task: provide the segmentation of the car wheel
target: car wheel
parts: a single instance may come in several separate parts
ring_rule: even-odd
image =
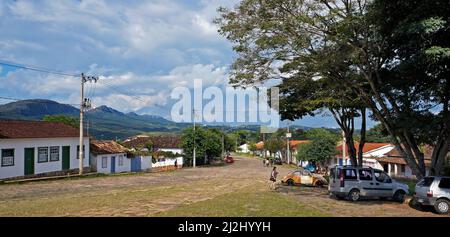
[[[402,203],[404,202],[406,193],[402,190],[397,190],[399,191],[396,191],[393,197],[393,199],[397,202]]]
[[[287,184],[290,186],[293,186],[294,185],[294,181],[292,179],[288,179],[290,180],[287,180]]]
[[[434,207],[437,213],[440,214],[445,214],[449,213],[449,201],[448,201],[444,199],[438,199],[435,204]]]
[[[323,187],[324,184],[320,181],[317,181],[314,185],[314,186],[319,187]]]
[[[360,191],[356,189],[354,189],[350,191],[348,195],[349,200],[352,201],[356,202],[357,201],[360,199]]]

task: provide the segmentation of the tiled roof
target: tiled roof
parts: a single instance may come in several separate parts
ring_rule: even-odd
[[[166,135],[144,136],[139,136],[131,138],[128,139],[123,142],[124,146],[131,148],[144,148],[147,142],[151,142],[152,145],[154,149],[165,148],[180,148],[181,146],[181,139],[179,135],[175,135],[169,134],[170,135]]]
[[[389,143],[365,143],[363,149],[363,153],[364,153],[380,148],[391,144]],[[342,152],[342,144],[336,147],[337,150]],[[358,150],[359,144],[359,142],[354,142],[355,148],[357,150]]]
[[[118,143],[114,141],[108,140],[92,140],[90,146],[90,152],[96,155],[103,154],[110,154],[127,153],[128,149]]]
[[[297,146],[300,144],[308,143],[310,141],[306,140],[290,140],[289,142],[291,150],[292,149],[297,149]],[[264,142],[263,141],[259,141],[261,142],[256,143],[256,147],[258,150],[262,150],[264,146]]]
[[[79,129],[73,127],[69,125],[59,122],[33,121],[9,120],[0,120],[0,139],[8,139],[31,138],[49,138],[72,137],[79,137]]]

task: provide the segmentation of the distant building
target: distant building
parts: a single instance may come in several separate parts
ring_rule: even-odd
[[[7,120],[0,120],[0,148],[1,152],[0,169],[0,179],[16,177],[32,177],[38,175],[44,175],[61,174],[78,169],[79,165],[78,153],[79,149],[79,130],[69,125],[59,122],[31,121]],[[84,140],[84,154],[86,158],[83,161],[83,167],[89,168],[89,137],[86,136]]]
[[[162,167],[174,167],[176,161],[178,167],[183,167],[183,150],[181,147],[181,139],[179,135],[168,134],[166,135],[157,135],[151,136],[141,135],[129,138],[124,141],[123,145],[129,148],[134,151],[142,152],[142,155],[137,155],[134,157],[143,160],[147,160],[151,161],[151,169],[158,169]],[[172,153],[170,156],[165,156],[166,152]],[[148,147],[151,147],[152,151],[149,151]]]
[[[93,140],[90,145],[91,155],[91,166],[93,170],[99,173],[103,173],[107,174],[111,173],[130,172],[131,170],[131,159],[127,155],[128,149],[118,143],[114,141]]]

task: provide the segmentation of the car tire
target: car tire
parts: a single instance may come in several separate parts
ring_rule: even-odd
[[[290,180],[286,180],[288,181],[286,182],[288,186],[294,186],[294,181],[292,179],[288,179]]]
[[[450,204],[448,200],[444,199],[438,199],[435,204],[434,207],[435,211],[439,214],[448,214],[449,212],[449,206]]]
[[[394,201],[401,203],[403,203],[405,199],[406,194],[403,190],[399,190],[397,191],[396,191],[393,197]]]
[[[318,187],[323,187],[324,186],[323,182],[319,181],[315,182],[313,186]]]
[[[355,202],[359,200],[360,200],[361,196],[360,198],[360,191],[357,189],[353,189],[349,192],[348,197],[348,199],[351,201]]]

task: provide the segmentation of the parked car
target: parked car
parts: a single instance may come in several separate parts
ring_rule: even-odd
[[[415,202],[421,205],[428,206],[433,206],[436,212],[440,214],[445,214],[449,213],[450,193],[450,177],[429,176],[424,178],[416,184],[415,188],[414,199]]]
[[[289,185],[301,185],[299,184],[305,185],[316,186],[321,187],[328,184],[327,180],[321,175],[312,173],[308,170],[304,169],[300,169],[291,172],[286,175],[281,181],[281,182],[286,184]]]
[[[226,156],[224,160],[225,160],[226,163],[233,163],[234,161],[233,157],[229,156]]]
[[[369,167],[349,166],[336,166],[330,170],[329,191],[330,195],[333,195],[339,199],[347,198],[352,201],[359,201],[362,197],[377,198],[391,198],[396,201],[403,202],[406,195],[409,191],[408,185],[394,180],[384,171]]]
[[[273,164],[278,165],[282,165],[282,160],[278,157],[277,157],[273,159]]]

